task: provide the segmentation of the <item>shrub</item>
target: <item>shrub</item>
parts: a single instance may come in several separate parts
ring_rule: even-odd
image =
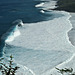
[[[66,74],[67,75],[75,75],[75,73],[73,73],[73,69],[71,68],[66,68],[62,69],[56,68],[60,74],[61,73],[63,75],[64,75],[65,72]]]
[[[3,75],[15,75],[15,74],[19,67],[17,66],[13,67],[13,56],[11,54],[10,59],[8,62],[9,62],[8,67],[7,64],[5,64],[1,61],[5,58],[1,58],[0,61],[0,70],[2,74]]]

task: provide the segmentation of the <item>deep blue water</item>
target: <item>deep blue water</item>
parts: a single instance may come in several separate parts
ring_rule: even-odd
[[[39,11],[42,9],[35,8],[35,5],[41,3],[39,2],[43,2],[41,1],[27,0],[13,0],[15,1],[11,0],[5,0],[7,1],[3,0],[0,0],[0,35],[1,35],[6,32],[9,28],[10,27],[11,27],[13,21],[17,20],[18,19],[22,19],[24,23],[30,23],[42,21],[46,19],[47,15],[45,14],[43,14]]]
[[[13,25],[12,22],[18,19],[20,19],[25,23],[32,23],[46,20],[47,18],[48,17],[52,15],[47,14],[49,15],[45,14],[44,14],[40,12],[41,8],[40,9],[35,7],[35,5],[40,3],[43,1],[37,0],[39,1],[31,0],[0,0],[0,37],[6,32],[7,32],[8,29]],[[3,45],[4,47],[4,43],[2,42],[0,42],[0,54],[1,56]]]

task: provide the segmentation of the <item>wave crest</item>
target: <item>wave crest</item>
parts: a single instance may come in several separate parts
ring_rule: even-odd
[[[22,21],[22,20],[19,19],[19,20],[14,21],[13,23],[14,25],[4,34],[3,35],[1,38],[3,42],[4,40],[5,43],[13,41],[15,37],[16,37],[20,35],[20,32],[18,28],[19,27],[24,25]]]

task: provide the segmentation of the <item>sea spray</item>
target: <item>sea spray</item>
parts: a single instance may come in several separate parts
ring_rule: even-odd
[[[13,22],[14,25],[4,34],[2,35],[0,45],[0,57],[3,57],[1,56],[5,54],[5,47],[6,47],[8,42],[12,42],[16,37],[20,35],[19,27],[22,27],[23,25],[23,24],[22,20],[17,20]]]
[[[3,35],[1,38],[1,40],[5,41],[5,43],[13,41],[15,37],[19,36],[20,35],[20,31],[19,31],[18,27],[23,26],[23,22],[21,20],[17,20],[12,23],[15,23],[14,26],[13,26],[4,34]],[[16,25],[15,26],[15,24],[16,24]]]

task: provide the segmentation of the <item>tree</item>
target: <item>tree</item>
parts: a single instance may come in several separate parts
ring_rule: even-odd
[[[3,75],[15,75],[16,71],[20,68],[17,66],[14,67],[13,64],[13,56],[11,54],[10,59],[8,62],[9,62],[8,67],[7,64],[5,64],[1,61],[5,58],[1,58],[0,61],[0,70],[2,74]]]
[[[56,68],[60,74],[61,73],[63,75],[64,75],[65,72],[67,75],[75,75],[75,73],[73,73],[73,69],[71,68],[66,68],[62,69]]]

